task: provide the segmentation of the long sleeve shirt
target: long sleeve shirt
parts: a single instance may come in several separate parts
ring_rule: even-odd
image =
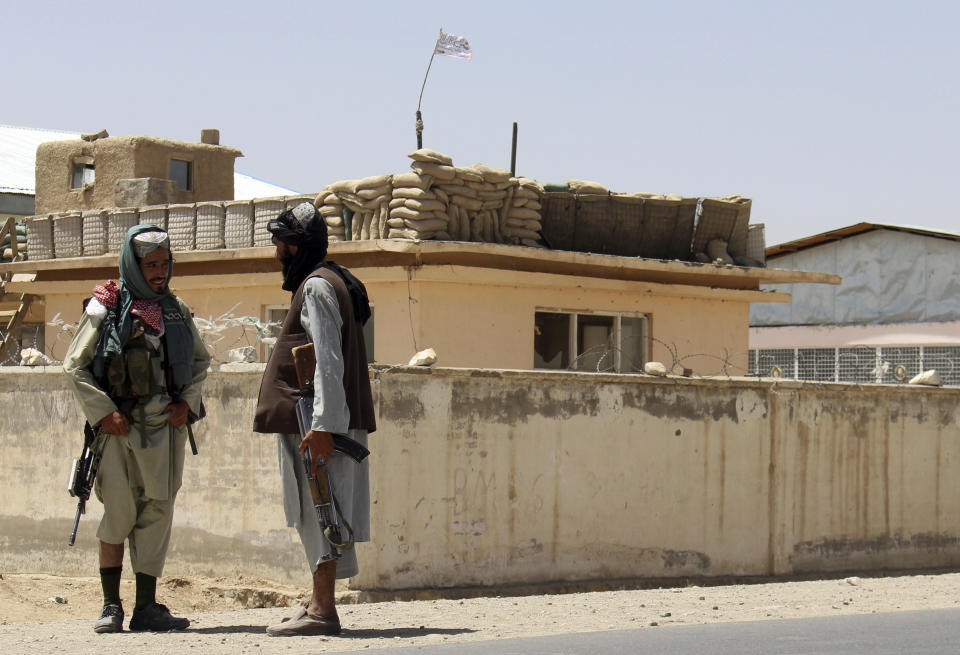
[[[172,468],[171,448],[159,447],[168,444],[171,430],[166,409],[172,398],[168,393],[162,392],[141,400],[142,408],[135,409],[130,431],[126,436],[111,436],[127,441],[140,465],[145,493],[149,498],[166,499],[171,489],[170,476]],[[107,392],[98,385],[90,369],[96,352],[102,318],[85,312],[79,324],[77,332],[64,359],[63,365],[85,416],[92,426],[99,424],[102,419],[118,408]],[[194,351],[191,383],[183,389],[180,397],[195,413],[199,409],[203,382],[206,378],[210,357],[191,318],[189,322],[193,337]],[[164,374],[159,364],[163,353],[159,353],[161,357],[151,359],[155,363],[152,373],[157,388],[163,388]],[[181,308],[185,316],[190,316],[189,309],[181,302]],[[162,349],[162,343],[156,343],[155,349]]]
[[[342,322],[337,299],[333,286],[323,278],[313,277],[308,280],[304,287],[303,304],[301,312],[301,323],[314,346],[317,363],[314,378],[314,393],[311,429],[347,435],[350,417],[344,386],[344,362],[341,335]]]

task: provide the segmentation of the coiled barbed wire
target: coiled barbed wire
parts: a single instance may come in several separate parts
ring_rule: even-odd
[[[921,370],[920,352],[923,354],[922,369],[936,369],[946,385],[960,385],[960,346],[852,346],[841,348],[808,348],[752,349],[745,352],[724,350],[720,353],[681,353],[678,344],[653,337],[645,337],[627,349],[609,342],[586,349],[571,360],[565,368],[572,371],[606,373],[642,374],[647,360],[635,354],[651,352],[654,345],[659,346],[655,359],[661,360],[668,373],[693,377],[714,378],[750,377],[864,384],[904,384]],[[239,302],[218,317],[193,318],[215,365],[229,361],[227,353],[238,348],[273,344],[280,325],[279,321],[263,321],[253,316],[235,316]],[[33,364],[59,364],[79,324],[65,321],[59,313],[45,324],[56,329],[52,343],[42,347],[43,329],[22,330],[20,340],[14,340],[1,365],[20,365],[27,350],[42,353],[39,358],[30,352]],[[0,339],[6,336],[0,329]]]
[[[233,311],[241,304],[238,303],[219,316],[206,318],[194,316],[194,321],[214,364],[226,363],[227,352],[246,346],[271,345],[276,341],[275,332],[279,329],[280,323],[276,321],[263,321],[253,316],[234,316]],[[40,345],[42,326],[34,332],[21,331],[20,341],[15,340],[5,355],[2,365],[20,365],[23,360],[23,352],[30,348],[43,354],[41,364],[61,364],[63,356],[76,333],[79,322],[67,322],[59,312],[45,324],[56,329],[52,344],[47,344],[45,348]],[[6,337],[0,329],[0,338]],[[29,338],[28,344],[23,342]]]

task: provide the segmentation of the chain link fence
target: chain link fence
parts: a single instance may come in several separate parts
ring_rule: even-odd
[[[905,383],[923,371],[936,370],[945,385],[960,385],[960,346],[859,346],[832,348],[806,348],[760,349],[750,351],[749,376],[775,377],[809,381],[859,383],[864,384],[874,383],[893,384]]]

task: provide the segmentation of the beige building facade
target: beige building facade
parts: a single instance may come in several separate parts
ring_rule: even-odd
[[[433,348],[444,366],[519,369],[547,368],[626,373],[641,371],[644,363],[653,359],[678,372],[689,368],[696,375],[743,374],[747,368],[749,305],[754,302],[787,302],[789,294],[760,291],[759,284],[777,281],[836,283],[836,276],[814,273],[585,254],[494,244],[392,240],[331,242],[329,258],[350,268],[366,285],[374,309],[367,333],[373,362],[391,365],[406,363],[418,350]],[[264,323],[281,319],[291,296],[280,288],[281,276],[271,247],[175,252],[173,288],[200,317],[217,329],[208,341],[216,361],[227,361],[227,350],[253,345],[262,360],[268,346],[239,318],[252,317]],[[7,287],[8,292],[36,294],[44,310],[46,352],[55,360],[62,358],[71,335],[68,327],[79,320],[83,299],[90,295],[94,285],[117,276],[116,255],[31,261],[0,265],[0,271],[19,274]]]

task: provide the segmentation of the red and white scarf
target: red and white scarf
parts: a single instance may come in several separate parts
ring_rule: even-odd
[[[159,334],[163,334],[164,330],[162,310],[159,302],[134,299],[132,303],[131,313],[138,316],[150,327]],[[120,291],[117,281],[111,280],[103,285],[97,285],[94,289],[94,296],[105,308],[111,308],[117,303]]]

